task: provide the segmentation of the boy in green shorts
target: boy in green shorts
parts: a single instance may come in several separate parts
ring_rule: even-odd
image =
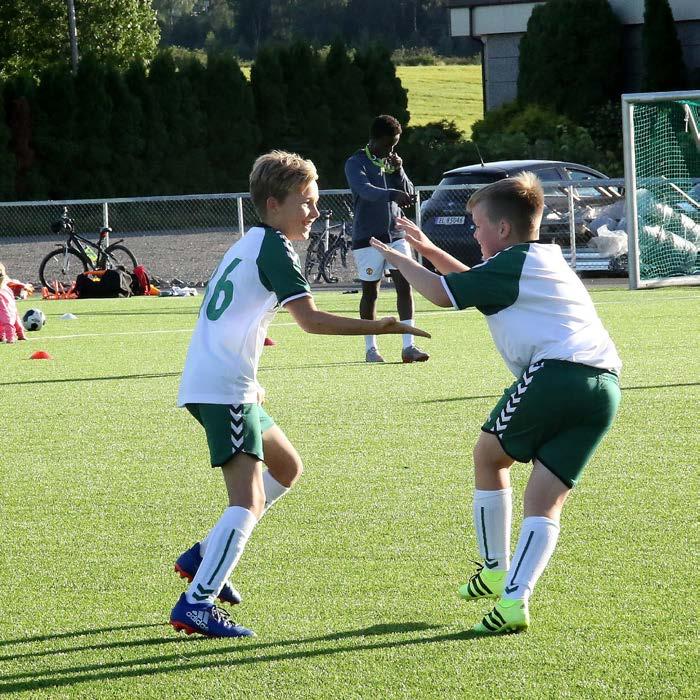
[[[257,369],[269,323],[280,306],[284,306],[303,330],[310,333],[352,335],[412,333],[429,338],[428,334],[388,316],[375,321],[346,318],[317,310],[291,241],[307,240],[312,223],[319,217],[317,175],[314,164],[295,154],[274,151],[257,158],[250,175],[250,194],[261,221],[228,250],[208,283],[190,344],[179,389],[178,406],[184,406],[205,429],[212,465],[221,468],[230,504],[206,538],[182,554],[174,565],[177,572],[192,582],[171,612],[170,622],[175,629],[217,637],[253,636],[253,631],[232,621],[226,612],[213,603],[217,598],[231,604],[240,603],[240,597],[228,580],[255,526],[266,510],[287,492],[303,471],[301,459],[289,440],[262,407],[264,391],[257,381]]]
[[[420,293],[438,306],[459,308],[475,307],[485,316],[497,348],[517,380],[508,388],[489,416],[474,447],[475,485],[473,512],[477,543],[483,563],[458,592],[465,599],[493,598],[499,601],[474,629],[482,634],[524,630],[529,626],[528,599],[555,549],[562,506],[589,459],[611,425],[621,399],[618,379],[621,363],[615,347],[599,319],[586,289],[567,264],[558,246],[537,243],[544,202],[542,186],[534,173],[525,173],[489,185],[475,192],[466,206],[472,215],[485,262],[470,269],[437,247],[407,218],[397,222],[406,231],[406,240],[445,276],[437,275],[378,241],[372,242]],[[511,498],[509,470],[514,461],[534,463],[524,496],[524,517],[512,562],[510,558]]]

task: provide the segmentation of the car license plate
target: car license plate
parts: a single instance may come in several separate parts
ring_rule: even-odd
[[[465,222],[465,216],[439,216],[441,217],[436,217],[435,222],[438,225],[463,225]]]

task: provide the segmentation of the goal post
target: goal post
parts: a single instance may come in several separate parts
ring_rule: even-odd
[[[629,285],[631,289],[672,285],[700,285],[700,91],[695,91],[622,94],[622,103],[626,214],[628,239]]]

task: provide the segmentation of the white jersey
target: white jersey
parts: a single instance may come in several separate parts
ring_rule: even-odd
[[[620,372],[621,362],[613,342],[599,319],[591,299],[583,284],[566,262],[559,246],[532,242],[514,245],[498,253],[483,263],[465,272],[448,274],[441,281],[455,308],[461,309],[474,306],[485,315],[496,347],[515,376],[519,378],[532,363],[545,359],[562,360]]]
[[[301,297],[311,295],[309,286],[300,269],[299,258],[288,239],[279,231],[260,225],[252,228],[227,251],[208,283],[188,351],[180,384],[178,399],[179,407],[189,403],[229,404],[258,403],[257,369],[269,324],[280,305]]]

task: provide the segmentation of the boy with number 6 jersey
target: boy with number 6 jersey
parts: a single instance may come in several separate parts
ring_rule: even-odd
[[[475,307],[485,316],[497,348],[517,379],[493,409],[474,448],[475,484],[473,511],[477,543],[483,563],[459,591],[463,599],[497,598],[497,604],[473,629],[484,634],[523,630],[529,626],[528,599],[556,547],[562,506],[592,454],[612,424],[621,398],[618,379],[621,363],[613,343],[599,319],[587,291],[566,262],[558,246],[537,243],[544,202],[542,186],[534,173],[524,173],[478,189],[466,204],[476,226],[475,235],[486,261],[470,269],[432,244],[413,223],[405,219],[399,221],[409,243],[445,275],[440,277],[374,239],[371,244],[399,269],[414,288],[438,306]],[[514,461],[534,463],[524,496],[524,518],[512,561],[510,557],[511,497],[509,470]]]
[[[429,338],[428,334],[389,317],[374,321],[346,318],[317,310],[291,241],[307,240],[312,223],[319,217],[317,175],[314,163],[289,152],[273,151],[256,159],[250,177],[250,194],[261,221],[229,249],[212,276],[206,290],[187,355],[179,390],[178,405],[186,407],[205,430],[212,466],[221,468],[230,504],[208,535],[180,556],[174,568],[192,583],[172,610],[170,622],[176,629],[217,637],[253,636],[253,631],[234,622],[214,601],[237,603],[242,599],[228,581],[259,518],[290,489],[302,472],[302,462],[295,448],[262,407],[264,391],[257,381],[257,369],[268,325],[281,305],[285,307],[303,330],[310,333],[348,335],[415,333]]]

